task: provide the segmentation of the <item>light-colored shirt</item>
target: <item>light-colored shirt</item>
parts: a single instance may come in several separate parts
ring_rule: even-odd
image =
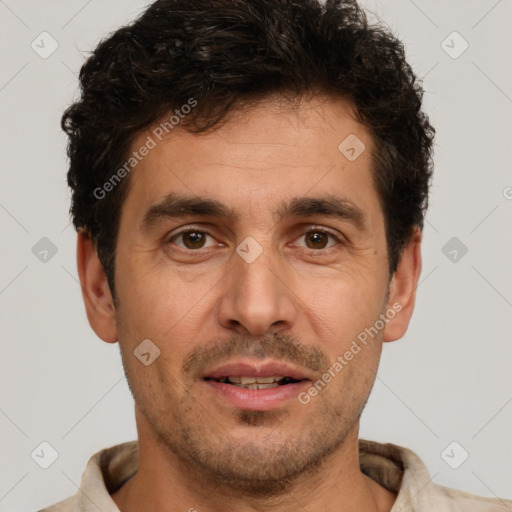
[[[496,498],[487,498],[441,486],[433,483],[426,467],[418,456],[410,450],[393,444],[383,444],[359,439],[360,465],[362,472],[386,488],[397,493],[397,498],[390,512],[512,512],[512,501]],[[133,441],[102,450],[91,457],[83,474],[80,488],[75,495],[38,512],[110,512],[120,512],[111,497],[126,481],[136,473],[138,466],[138,441]]]

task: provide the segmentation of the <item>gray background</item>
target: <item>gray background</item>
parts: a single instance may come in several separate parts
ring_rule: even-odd
[[[362,421],[361,437],[408,446],[423,458],[435,482],[484,495],[512,497],[512,388],[511,384],[512,348],[510,332],[512,325],[512,182],[511,167],[512,125],[512,2],[508,0],[454,1],[396,0],[365,3],[405,41],[409,58],[419,76],[425,76],[425,108],[437,129],[435,181],[424,236],[424,263],[415,316],[406,338],[385,346],[380,371]],[[105,35],[140,12],[147,2],[122,0],[14,1],[0,1],[0,37],[2,49],[0,66],[1,150],[0,226],[2,235],[0,277],[0,317],[2,338],[0,416],[0,510],[33,511],[75,493],[88,458],[99,449],[136,438],[132,401],[123,373],[117,346],[98,341],[86,321],[75,266],[75,234],[67,216],[70,196],[66,183],[65,138],[58,125],[62,111],[77,94],[77,74],[86,53]],[[50,455],[30,457],[43,440],[51,444],[60,455],[47,470],[40,467]],[[53,54],[43,59],[31,46],[32,41],[40,53],[50,51],[52,42],[42,31],[47,31],[59,46]],[[58,251],[53,255],[43,238],[47,237]],[[470,45],[466,51],[454,58],[465,45],[455,31]],[[455,470],[451,467],[460,464],[467,450],[469,458]]]

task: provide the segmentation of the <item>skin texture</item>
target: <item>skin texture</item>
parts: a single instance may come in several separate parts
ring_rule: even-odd
[[[372,135],[355,119],[350,103],[339,98],[315,97],[292,110],[269,98],[232,114],[220,129],[199,135],[176,129],[145,156],[132,174],[129,191],[122,209],[116,256],[116,306],[92,242],[84,232],[78,235],[78,267],[89,322],[99,337],[109,343],[119,341],[125,369],[134,398],[140,450],[139,472],[112,497],[122,512],[150,510],[250,511],[265,510],[382,511],[390,510],[396,496],[360,472],[357,446],[359,418],[374,382],[383,344],[404,335],[414,307],[415,291],[421,267],[419,230],[415,230],[393,277],[389,277],[384,218],[370,170]],[[401,310],[305,405],[295,396],[268,411],[242,409],[223,398],[201,377],[221,363],[246,361],[257,366],[270,361],[284,361],[305,375],[304,392],[346,351],[361,332],[370,327],[396,304]],[[183,218],[160,218],[147,229],[142,228],[145,213],[171,193],[189,197],[209,198],[224,203],[237,217],[230,219],[213,216],[189,215]],[[296,198],[322,198],[343,197],[362,213],[363,222],[323,215],[283,215],[282,205]],[[353,133],[367,146],[364,152],[352,163],[338,150],[339,143]],[[143,339],[150,339],[160,350],[160,356],[146,367],[132,353]],[[261,245],[261,256],[249,264],[235,250],[249,235]],[[206,230],[210,233],[200,250],[187,248],[191,240],[177,233]],[[139,148],[151,131],[140,134],[131,147]]]

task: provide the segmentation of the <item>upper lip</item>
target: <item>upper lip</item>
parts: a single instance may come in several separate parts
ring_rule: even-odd
[[[288,364],[276,361],[269,361],[261,364],[257,364],[246,362],[233,362],[224,364],[213,369],[204,374],[203,378],[218,379],[230,376],[263,377],[281,376],[291,378],[295,380],[302,380],[308,378],[304,372]]]

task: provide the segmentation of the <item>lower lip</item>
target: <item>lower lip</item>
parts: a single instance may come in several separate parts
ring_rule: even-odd
[[[242,388],[212,380],[206,380],[205,383],[209,385],[214,392],[228,400],[234,406],[240,409],[249,410],[259,410],[261,411],[270,410],[282,404],[288,400],[296,397],[307,384],[306,380],[290,384],[258,390],[254,390]]]

